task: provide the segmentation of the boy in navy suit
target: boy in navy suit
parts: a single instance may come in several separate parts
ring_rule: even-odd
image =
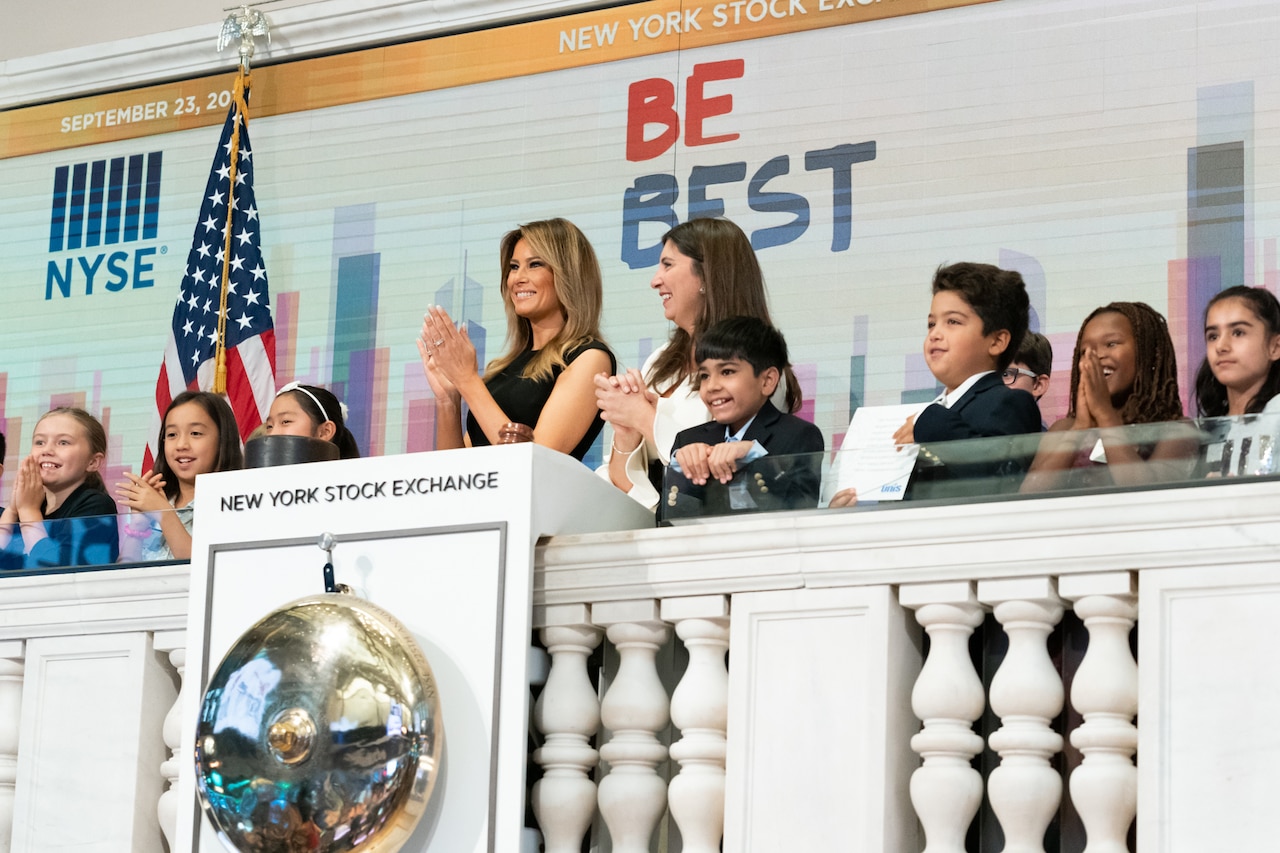
[[[1005,387],[999,373],[1011,363],[1028,325],[1029,301],[1021,274],[984,264],[959,263],[937,269],[933,283],[933,294],[924,346],[925,360],[936,379],[944,386],[945,396],[905,423],[895,436],[897,443],[923,443],[1039,431],[1039,413],[1032,394]]]
[[[944,390],[944,394],[897,430],[893,437],[894,444],[929,444],[965,439],[1039,432],[1041,424],[1037,402],[1029,392],[1005,386],[1000,373],[1010,365],[1028,327],[1029,301],[1021,274],[985,264],[958,263],[937,268],[932,285],[933,296],[923,348],[927,365]],[[1010,477],[1018,472],[1019,456],[985,463],[951,464],[926,448],[918,459],[906,493],[907,498],[946,496],[932,485],[952,479],[951,493],[964,494],[967,487],[956,479]],[[831,507],[848,506],[856,502],[855,490],[845,489],[832,497]]]
[[[713,325],[699,336],[695,349],[700,396],[714,420],[678,433],[673,446],[665,498],[659,506],[660,518],[689,514],[707,514],[816,506],[820,487],[820,458],[786,459],[789,454],[820,454],[824,449],[823,435],[814,424],[778,410],[769,400],[789,362],[785,340],[775,328],[755,317],[733,317]]]

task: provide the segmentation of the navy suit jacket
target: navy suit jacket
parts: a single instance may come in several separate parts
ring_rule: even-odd
[[[756,510],[735,510],[730,507],[728,485],[713,480],[702,486],[695,485],[684,476],[669,469],[658,509],[658,520],[684,516],[816,507],[821,485],[821,459],[817,456],[786,458],[794,454],[820,454],[824,449],[824,439],[818,427],[798,417],[782,412],[767,400],[744,434],[743,441],[757,441],[768,451],[768,455],[745,466],[738,471],[731,483],[745,482]],[[672,449],[672,458],[679,448],[695,443],[716,444],[725,442],[726,425],[711,421],[677,433]]]
[[[1037,403],[1029,392],[1005,386],[998,373],[990,373],[981,378],[949,408],[936,404],[928,406],[917,416],[914,426],[914,440],[923,446],[906,493],[907,498],[926,498],[968,496],[980,491],[1000,493],[1016,487],[1028,461],[1024,454],[1011,449],[1004,457],[980,462],[970,462],[952,457],[963,448],[929,447],[931,443],[955,441],[964,439],[1037,433],[1041,432],[1041,417]],[[985,481],[981,488],[973,483],[975,479]],[[988,445],[991,455],[998,456],[995,448]],[[950,488],[938,488],[941,484],[948,481]]]

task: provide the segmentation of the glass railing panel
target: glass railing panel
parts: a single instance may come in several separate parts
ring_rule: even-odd
[[[1280,414],[1260,414],[1203,420],[1199,422],[1204,438],[1202,453],[1203,472],[1206,477],[1226,478],[1270,475],[1280,473],[1280,448],[1276,447],[1280,439]]]
[[[814,454],[768,455],[739,467],[730,481],[696,484],[674,471],[667,472],[658,509],[658,522],[669,523],[755,513],[845,508],[883,510],[927,502],[1022,499],[1063,493],[1212,485],[1238,479],[1280,476],[1280,414],[1133,425],[1114,429],[1066,431],[881,448],[846,448]],[[184,511],[171,511],[46,521],[24,532],[17,526],[0,530],[0,571],[50,571],[174,561],[164,539],[164,519],[170,515],[180,524]]]
[[[168,511],[57,519],[0,527],[0,571],[44,572],[173,561],[174,557],[167,547],[163,531],[166,519],[181,525],[184,511]]]
[[[657,512],[659,523],[727,515],[818,508],[822,501],[824,483],[830,479],[831,454],[823,453],[767,456],[740,466],[729,482],[721,482],[713,478],[704,483],[697,483],[673,469],[667,470]]]
[[[1275,439],[1280,437],[1280,415],[1255,415],[1249,416],[1142,424],[1114,428],[1077,430],[921,445],[908,494],[909,499],[949,501],[1151,488],[1202,486],[1237,477],[1263,477],[1277,473]]]
[[[790,456],[767,456],[739,468],[728,483],[695,484],[676,472],[668,471],[659,508],[659,522],[666,523],[770,511],[829,508],[886,509],[920,504],[1022,499],[1070,493],[1211,485],[1238,478],[1280,476],[1280,415],[1253,415],[1240,417],[1180,421],[1102,429],[1076,430],[880,448],[845,448],[835,452]]]

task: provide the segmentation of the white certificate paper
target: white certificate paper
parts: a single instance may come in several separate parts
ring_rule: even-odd
[[[862,406],[856,410],[835,461],[836,492],[850,487],[856,489],[859,500],[902,500],[920,448],[915,444],[896,446],[892,437],[908,418],[919,413],[927,404],[913,403],[893,406]]]

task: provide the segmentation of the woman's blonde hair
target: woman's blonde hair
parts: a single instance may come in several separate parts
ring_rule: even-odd
[[[532,345],[532,331],[529,321],[517,315],[507,285],[508,271],[518,240],[525,239],[533,253],[551,268],[555,292],[566,325],[530,360],[523,372],[523,377],[538,380],[551,378],[555,367],[564,368],[566,353],[590,341],[603,341],[599,327],[602,308],[602,277],[599,263],[593,248],[584,234],[572,223],[562,217],[525,224],[507,233],[501,240],[501,292],[508,321],[507,352],[488,363],[485,370],[486,380],[497,375]]]

